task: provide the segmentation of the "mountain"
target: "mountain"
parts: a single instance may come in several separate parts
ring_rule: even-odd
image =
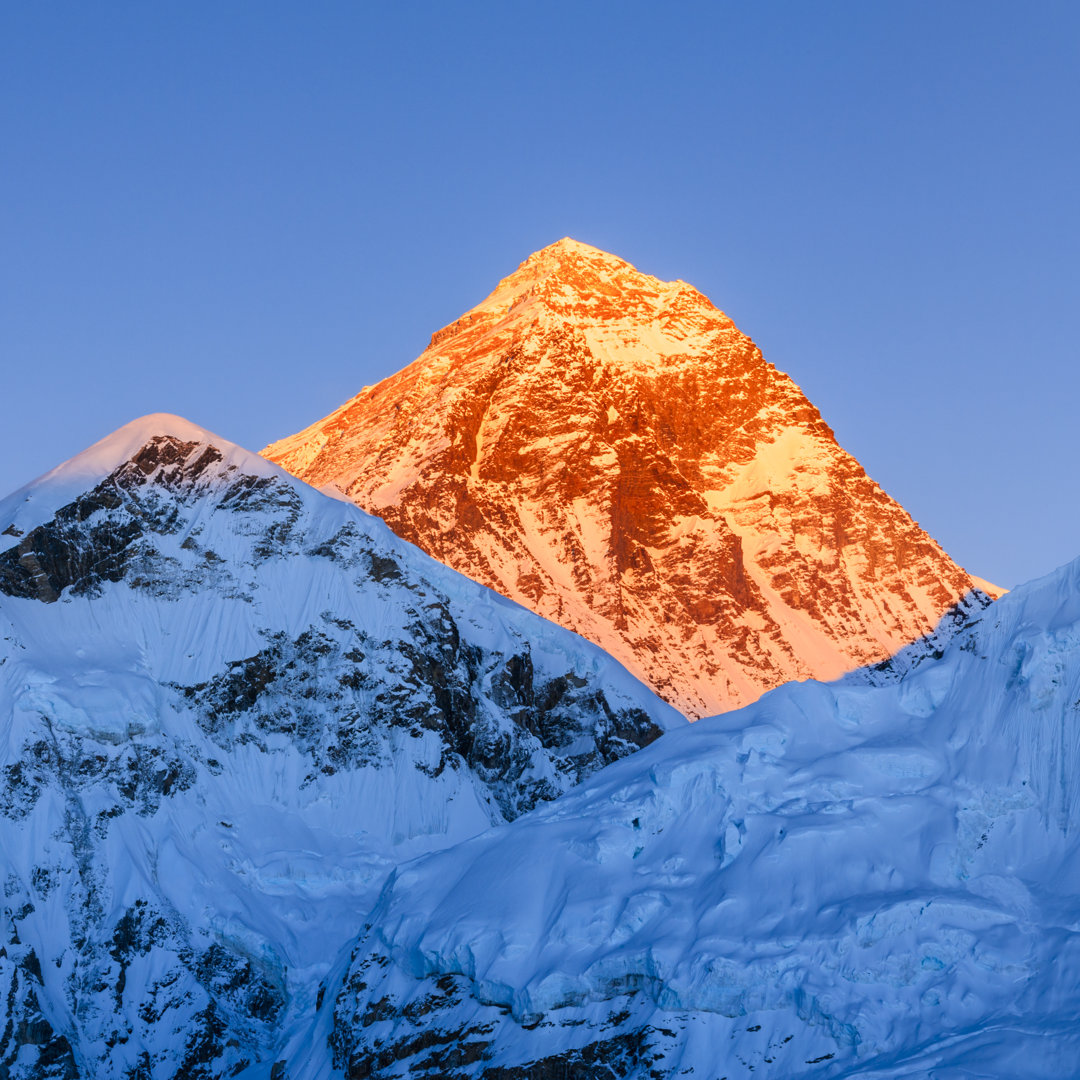
[[[1076,1075],[1080,1054],[1080,783],[1080,561],[1006,596],[954,634],[938,658],[917,656],[889,686],[867,686],[859,679],[786,685],[747,708],[677,730],[526,817],[396,870],[342,972],[328,1039],[346,1077],[498,1080],[701,1078],[1047,1080]]]
[[[179,418],[157,415],[135,422],[0,503],[0,861],[4,897],[0,909],[0,1078],[103,1077],[137,1080],[222,1077],[246,1069],[277,1080],[316,1010],[331,963],[356,934],[394,865],[514,818],[685,721],[600,650],[427,557],[351,504],[322,495],[263,459]]]
[[[436,335],[419,359],[298,434],[267,447],[262,454],[316,486],[332,485],[430,555],[600,645],[691,719],[735,707],[792,678],[833,678],[854,667],[881,661],[927,631],[957,602],[974,609],[988,601],[978,581],[959,568],[836,442],[833,433],[791,378],[775,369],[732,321],[685,281],[662,282],[599,250],[565,239],[531,256],[483,302]]]

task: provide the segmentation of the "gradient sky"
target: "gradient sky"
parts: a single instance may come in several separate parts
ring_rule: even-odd
[[[807,391],[846,448],[969,570],[1009,587],[1080,555],[1077,467],[1080,397],[1075,321],[1080,280],[1080,5],[1041,3],[427,3],[6,3],[0,16],[0,494],[15,488],[135,416],[175,411],[253,450],[304,426],[416,357],[432,333],[478,301],[532,251],[566,235],[611,251],[660,278],[685,278],[703,291]]]

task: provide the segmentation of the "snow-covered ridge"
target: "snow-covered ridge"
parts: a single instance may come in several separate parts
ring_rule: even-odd
[[[308,1031],[330,962],[353,934],[396,863],[518,815],[684,721],[600,650],[434,561],[349,503],[325,496],[266,461],[177,417],[150,417],[129,426],[4,501],[0,539],[0,821],[5,900],[0,907],[0,993],[13,1024],[0,1032],[0,1063],[19,1062],[20,1076],[217,1076],[286,1059],[296,1031]]]
[[[923,663],[889,686],[790,683],[747,708],[672,734],[513,825],[403,867],[388,884],[337,1000],[334,1037],[338,1063],[349,1075],[453,1078],[534,1075],[618,1076],[980,1078],[1048,1080],[1074,1075],[1080,1055],[1080,847],[1080,703],[1080,560],[1005,596]],[[410,1049],[422,1029],[424,1056]]]

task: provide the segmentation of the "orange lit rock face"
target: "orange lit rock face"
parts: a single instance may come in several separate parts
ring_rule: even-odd
[[[768,364],[752,341],[695,289],[683,282],[663,283],[598,250],[565,239],[532,256],[479,306],[437,334],[419,359],[311,427],[266,449],[263,454],[316,486],[331,484],[436,558],[599,644],[691,718],[735,708],[791,678],[832,678],[853,667],[882,659],[930,629],[944,611],[974,587],[972,580],[862,471],[792,380]]]

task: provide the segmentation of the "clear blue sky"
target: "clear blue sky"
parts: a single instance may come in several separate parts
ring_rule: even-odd
[[[849,451],[967,568],[1009,587],[1080,554],[1077,467],[1080,401],[1076,321],[1080,278],[1080,4],[1000,3],[420,3],[6,3],[0,14],[0,490],[11,490],[138,414],[174,411],[254,449],[304,426],[417,356],[433,331],[476,302],[532,251],[566,234],[612,251],[659,277],[688,279],[708,295],[810,394]]]

